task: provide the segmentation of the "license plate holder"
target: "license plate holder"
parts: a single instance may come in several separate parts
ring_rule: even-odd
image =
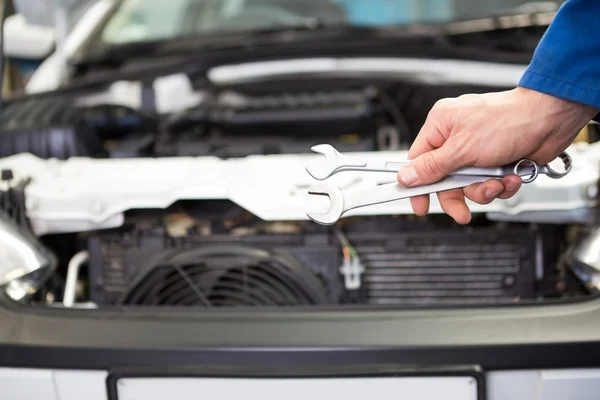
[[[364,400],[376,396],[377,400],[398,399],[413,400],[485,400],[485,386],[484,375],[478,368],[451,368],[447,370],[412,370],[400,369],[396,371],[376,368],[377,372],[372,372],[367,368],[361,368],[362,372],[331,370],[324,374],[317,367],[313,373],[305,368],[302,373],[285,373],[253,370],[246,373],[235,373],[223,368],[221,373],[210,369],[206,371],[179,371],[171,370],[167,372],[114,371],[108,376],[107,384],[109,400],[148,400],[217,398],[221,400],[255,399],[266,400],[329,400],[333,398],[348,400]]]

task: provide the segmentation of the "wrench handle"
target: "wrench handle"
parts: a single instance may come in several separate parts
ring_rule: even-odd
[[[396,172],[410,162],[406,161],[394,161],[372,160],[368,160],[364,162],[364,166],[355,166],[358,164],[351,165],[347,167],[343,167],[338,171],[348,171],[352,170],[357,171],[382,172]],[[490,178],[500,178],[514,173],[514,165],[507,165],[507,166],[487,168],[475,167],[466,167],[460,168],[450,173],[449,175],[460,175],[458,176],[469,175],[486,176]],[[518,174],[520,175],[527,176],[531,175],[532,170],[524,170]]]
[[[433,184],[410,188],[403,187],[402,185],[395,183],[390,183],[381,185],[371,188],[352,191],[343,191],[343,197],[344,201],[343,212],[344,213],[353,209],[373,205],[380,204],[403,199],[416,196],[434,193],[468,186],[474,183],[479,183],[487,181],[491,177],[478,175],[451,175]]]

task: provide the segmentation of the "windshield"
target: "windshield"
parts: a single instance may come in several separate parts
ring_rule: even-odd
[[[524,10],[556,11],[559,2],[532,3],[515,0],[310,0],[124,0],[103,28],[100,37],[105,44],[123,44],[127,43],[162,40],[197,34],[213,35],[222,32],[262,30],[290,26],[309,26],[316,23],[323,25],[340,25],[383,27],[423,22],[441,22],[459,19],[481,17],[500,12],[507,12],[518,7]]]

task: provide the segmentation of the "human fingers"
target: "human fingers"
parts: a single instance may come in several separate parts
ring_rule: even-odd
[[[413,159],[422,154],[441,147],[450,135],[451,130],[451,125],[448,111],[453,103],[455,104],[456,99],[446,98],[437,101],[429,111],[425,121],[420,130],[417,136],[411,145],[409,152],[409,159]]]
[[[454,146],[449,145],[449,141],[440,148],[421,154],[412,160],[398,171],[398,179],[399,183],[406,187],[411,187],[434,183],[440,180],[456,169],[463,166],[464,159],[457,152]]]
[[[446,142],[446,138],[438,128],[439,127],[428,119],[420,130],[417,136],[411,145],[408,154],[408,159],[413,159],[423,154],[441,147]]]
[[[513,196],[518,190],[520,186],[520,178],[514,174],[514,176],[506,177],[501,181],[497,179],[491,179],[483,183],[478,183],[472,184],[463,189],[465,196],[472,201],[481,204],[488,204],[497,198],[508,198]],[[430,200],[429,195],[424,195],[411,198],[411,205],[415,214],[421,216],[425,215],[429,212]],[[508,184],[510,191],[506,189]],[[454,203],[453,199],[450,203]]]
[[[554,143],[555,142],[550,142],[541,146],[532,153],[525,157],[534,161],[540,165],[549,163],[555,160],[567,145]]]
[[[455,99],[442,99],[436,103],[429,113],[425,122],[416,138],[412,144],[408,155],[411,163],[399,171],[398,176],[399,183],[407,187],[423,185],[439,181],[455,169],[463,166],[467,160],[459,154],[459,150],[463,150],[464,146],[458,148],[447,141],[452,130],[452,110],[459,102]],[[460,220],[470,219],[470,213],[464,201],[464,195],[458,196],[459,191],[455,192],[456,198],[444,194],[440,197],[447,200],[444,205]],[[413,210],[417,215],[426,215],[429,210],[430,202],[429,195],[414,197],[410,199]],[[465,208],[467,216],[464,218]]]
[[[439,147],[444,143],[445,139],[438,130],[435,121],[436,114],[435,107],[430,112],[425,122],[416,138],[411,145],[408,155],[409,160],[419,156],[427,152],[434,150]],[[430,197],[428,194],[410,198],[410,200],[413,211],[416,215],[423,216],[428,213],[430,204]],[[399,183],[403,184],[400,178],[398,174],[398,179]]]
[[[522,181],[520,177],[516,175],[509,175],[502,178],[502,184],[504,185],[504,189],[502,193],[497,198],[503,199],[507,199],[513,197],[518,191],[522,185]]]
[[[411,205],[414,213],[419,216],[424,216],[428,214],[430,203],[430,194],[416,196],[410,198]]]
[[[488,204],[498,197],[502,193],[506,190],[504,184],[501,180],[491,178],[483,183],[473,184],[465,188],[464,189],[464,195],[470,200],[479,204]]]
[[[470,222],[471,218],[471,212],[466,204],[463,189],[459,188],[441,192],[438,192],[437,194],[442,210],[451,217],[459,224],[466,224]]]
[[[522,182],[520,177],[516,175],[508,175],[500,180],[496,179],[491,179],[483,183],[473,184],[464,189],[465,196],[472,201],[481,204],[488,204],[497,198],[503,199],[507,199],[514,196],[520,188]]]

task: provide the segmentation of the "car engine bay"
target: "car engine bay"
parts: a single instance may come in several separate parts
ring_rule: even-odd
[[[487,206],[473,205],[474,218],[468,226],[459,226],[444,214],[433,198],[429,217],[414,217],[407,200],[353,212],[333,227],[319,226],[305,218],[306,193],[312,182],[303,167],[316,160],[309,147],[327,142],[341,151],[379,157],[404,157],[434,103],[441,98],[508,88],[509,84],[452,81],[432,83],[421,77],[394,78],[385,74],[295,74],[234,79],[223,70],[211,79],[190,83],[195,105],[160,113],[144,106],[144,97],[156,105],[153,91],[139,86],[140,104],[135,106],[106,102],[106,92],[31,97],[9,103],[4,108],[0,134],[1,206],[10,220],[37,240],[57,258],[52,273],[44,286],[22,300],[31,305],[61,307],[370,307],[445,307],[532,304],[584,298],[596,293],[592,278],[568,258],[573,249],[593,228],[597,203],[597,181],[600,176],[597,126],[591,123],[569,150],[576,163],[570,178],[559,181],[541,179],[523,188],[515,199],[499,200]],[[340,185],[361,187],[395,181],[395,174],[378,173],[365,176],[358,173],[335,177]]]

